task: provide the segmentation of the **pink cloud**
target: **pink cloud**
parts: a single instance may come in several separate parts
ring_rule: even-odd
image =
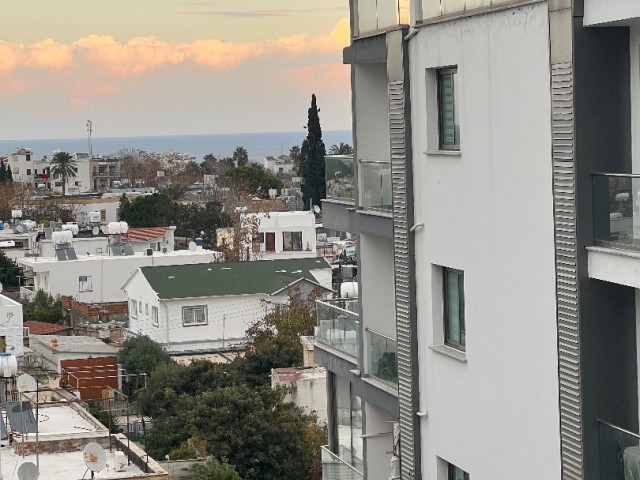
[[[291,76],[297,84],[304,85],[306,89],[321,88],[332,88],[344,90],[345,85],[349,85],[350,79],[350,66],[332,63],[326,64],[318,64],[299,68],[291,70]]]
[[[11,72],[16,69],[19,63],[19,57],[23,48],[21,45],[9,44],[9,43],[0,41],[0,72]]]
[[[32,68],[49,69],[63,69],[68,67],[72,62],[72,47],[68,45],[59,44],[50,39],[48,39],[35,44],[28,48],[24,61],[25,65]]]

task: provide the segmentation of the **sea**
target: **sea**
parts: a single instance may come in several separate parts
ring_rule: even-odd
[[[118,137],[92,137],[92,152],[94,156],[104,156],[117,155],[120,150],[127,149],[142,150],[149,153],[160,153],[175,152],[200,162],[206,154],[212,154],[219,158],[231,156],[237,146],[242,146],[247,150],[250,161],[262,162],[264,156],[275,156],[289,153],[290,148],[295,145],[301,146],[306,136],[306,130],[296,132],[241,133],[225,134],[175,135]],[[71,153],[82,152],[89,152],[89,142],[87,137],[83,138],[51,139],[0,140],[0,157],[13,153],[19,147],[33,148],[33,159],[39,160],[46,156],[51,158],[53,152],[59,150]],[[331,146],[343,143],[352,144],[351,130],[323,131],[323,140],[328,151]]]

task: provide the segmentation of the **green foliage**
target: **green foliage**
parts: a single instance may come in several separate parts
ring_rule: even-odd
[[[127,222],[130,227],[153,227],[160,226],[175,225],[178,217],[178,204],[172,200],[169,196],[163,193],[153,193],[155,194],[137,197],[133,201],[129,201],[121,205],[120,214],[121,219]]]
[[[122,428],[118,425],[114,423],[114,419],[110,412],[104,410],[102,405],[95,401],[89,401],[87,405],[88,405],[88,412],[101,423],[105,426],[108,427],[111,434],[117,434],[123,432]]]
[[[279,191],[285,186],[281,180],[265,171],[261,165],[253,163],[248,165],[238,167],[230,170],[226,173],[227,177],[233,180],[239,186],[251,195],[258,195],[264,198],[268,196],[269,189],[276,189]]]
[[[15,261],[7,257],[7,256],[4,252],[0,250],[0,283],[5,287],[13,287],[19,285],[19,277],[22,273],[20,269],[17,265]]]
[[[32,301],[23,301],[23,318],[26,320],[31,320],[62,324],[63,322],[63,312],[60,298],[46,293],[42,290],[38,290]]]
[[[188,475],[181,477],[185,480],[242,480],[242,477],[236,471],[235,467],[225,462],[221,463],[214,461],[209,461],[205,464],[199,464],[193,465]]]
[[[232,157],[235,165],[238,167],[246,166],[249,160],[248,157],[248,153],[246,149],[242,146],[237,146],[233,153]]]
[[[343,142],[340,142],[339,146],[335,144],[331,146],[329,151],[329,155],[351,155],[353,152],[351,145],[347,144]]]
[[[281,368],[302,365],[303,359],[302,347],[299,340],[286,337],[275,336],[271,338],[264,338],[255,344],[253,351],[247,352],[245,356],[245,360],[241,364],[241,370],[245,377],[247,384],[256,386],[265,385],[270,385],[270,376],[272,368]]]
[[[301,176],[303,177],[302,191],[303,195],[303,201],[306,208],[310,202],[314,205],[320,205],[320,200],[326,197],[325,161],[326,151],[322,138],[322,134],[315,94],[312,94],[311,106],[308,111],[307,136],[302,145],[300,159]]]
[[[187,190],[186,186],[179,183],[172,183],[160,188],[160,192],[168,196],[173,200],[178,200],[183,197]]]
[[[0,161],[0,183],[2,183],[6,182],[7,178],[7,169],[5,163],[2,161]]]
[[[204,205],[192,204],[179,204],[179,215],[176,232],[178,235],[191,236],[194,232],[197,237],[204,230],[205,246],[211,246],[214,242],[216,229],[220,227],[230,225],[232,222],[228,214],[222,212],[222,205],[218,202],[208,202]]]
[[[61,178],[62,180],[62,195],[65,196],[66,192],[66,185],[68,178],[75,178],[77,173],[77,164],[70,153],[62,151],[55,153],[51,161],[51,167],[50,172],[54,179]]]
[[[160,345],[152,340],[148,336],[140,335],[142,336],[131,337],[126,340],[123,345],[118,354],[119,362],[129,374],[135,374],[144,373],[151,375],[157,367],[173,362],[169,356]]]
[[[13,182],[13,177],[12,170],[10,165],[7,165],[6,176],[6,181],[11,182]]]

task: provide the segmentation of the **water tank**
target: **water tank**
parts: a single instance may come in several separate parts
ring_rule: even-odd
[[[51,238],[54,245],[65,244],[70,244],[73,240],[73,235],[72,231],[68,230],[58,231],[52,232]]]
[[[109,222],[107,226],[107,230],[109,235],[120,234],[122,233],[122,228],[121,223],[125,223],[123,222]]]
[[[121,233],[123,234],[127,234],[128,232],[128,223],[124,221],[122,221],[118,223],[120,223]]]
[[[17,375],[17,360],[15,356],[9,353],[0,354],[0,371],[3,377],[8,378]]]
[[[77,235],[79,232],[79,226],[75,223],[68,223],[61,226],[62,230],[71,232],[73,236]]]
[[[343,282],[340,287],[340,298],[358,298],[358,286],[357,282]]]
[[[98,211],[92,211],[88,213],[89,224],[99,224],[101,220],[100,217],[100,212]]]
[[[13,209],[12,208],[11,213],[12,218],[22,218],[22,210],[18,209]]]
[[[202,246],[203,244],[203,239],[200,237],[196,238],[195,237],[195,242],[197,246]]]

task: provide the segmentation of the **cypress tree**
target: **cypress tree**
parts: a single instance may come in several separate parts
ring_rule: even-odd
[[[308,110],[307,137],[303,142],[300,154],[301,175],[303,179],[302,189],[304,205],[306,209],[308,207],[311,200],[312,205],[320,205],[320,200],[326,197],[325,163],[324,158],[326,155],[326,149],[322,137],[322,133],[315,94],[312,94],[311,106]]]
[[[0,183],[5,183],[7,179],[7,171],[6,166],[4,162],[0,162]]]
[[[13,182],[12,171],[10,165],[7,165],[6,174],[6,180],[9,182]]]

